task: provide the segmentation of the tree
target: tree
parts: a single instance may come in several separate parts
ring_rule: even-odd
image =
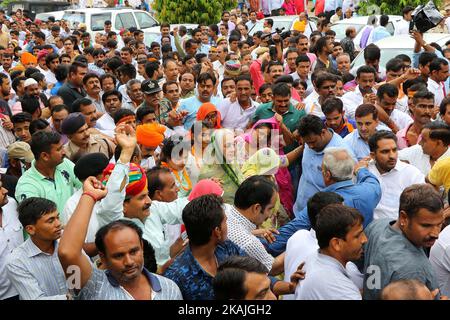
[[[222,11],[231,9],[237,6],[236,0],[155,0],[152,7],[157,12],[156,17],[160,22],[175,23],[192,23],[197,24],[201,23],[210,24],[220,22]]]
[[[367,0],[359,2],[360,10],[357,12],[362,16],[366,15],[379,14],[402,15],[402,9],[406,6],[411,6],[415,8],[421,4],[425,5],[428,1],[420,0]],[[434,0],[436,7],[439,8],[443,1],[441,0]]]

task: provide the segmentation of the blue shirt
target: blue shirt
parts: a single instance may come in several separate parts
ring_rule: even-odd
[[[357,160],[359,161],[364,158],[370,155],[370,149],[367,141],[364,140],[360,135],[358,130],[354,130],[353,132],[349,134],[344,138],[344,142],[348,149],[349,148],[355,155]],[[382,130],[386,130],[390,131],[392,130],[383,124],[379,124],[376,129],[377,131]]]
[[[381,198],[381,188],[378,180],[367,168],[363,168],[358,171],[356,185],[350,180],[335,183],[322,190],[324,192],[334,192],[340,195],[344,198],[344,204],[357,209],[364,217],[364,227],[368,225],[373,219],[373,212]],[[303,229],[310,229],[311,226],[306,206],[301,212],[294,212],[296,217],[288,223],[278,229],[279,234],[274,234],[276,240],[270,244],[264,239],[260,239],[268,252],[275,256],[279,255],[285,251],[287,242],[292,235],[297,231]]]
[[[198,110],[203,103],[199,100],[197,96],[195,96],[188,98],[181,101],[180,107],[180,111],[185,110],[183,111],[188,111],[188,114],[184,120],[184,127],[186,130],[190,130],[194,122],[195,122]],[[220,99],[213,97],[212,96],[210,102],[217,108],[220,102]]]
[[[57,93],[59,89],[64,83],[65,82],[58,81],[51,90],[51,92],[50,90],[51,95],[57,95]]]
[[[213,286],[212,285],[213,277],[203,269],[194,257],[190,248],[188,246],[181,255],[177,257],[173,263],[164,274],[164,276],[174,281],[180,289],[184,300],[213,300],[214,298]],[[221,263],[231,256],[247,256],[247,254],[239,247],[230,240],[227,240],[223,243],[218,245],[215,251],[215,256],[219,265]]]
[[[294,205],[294,212],[298,212],[305,208],[308,200],[316,193],[323,190],[326,187],[323,180],[321,165],[325,149],[329,147],[342,147],[347,149],[352,158],[356,158],[353,153],[344,143],[342,138],[338,134],[334,133],[332,129],[328,129],[333,135],[327,146],[321,151],[317,152],[309,148],[307,144],[304,149],[302,161],[302,175],[300,179],[296,201]]]
[[[384,26],[379,26],[374,29],[372,37],[373,38],[372,41],[375,42],[379,40],[383,39],[387,37],[390,37],[391,35]]]

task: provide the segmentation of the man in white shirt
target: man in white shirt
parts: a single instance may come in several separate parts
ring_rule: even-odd
[[[227,216],[228,238],[237,245],[250,256],[255,258],[265,265],[272,275],[277,275],[282,273],[284,269],[284,253],[275,258],[270,255],[265,249],[263,244],[251,233],[269,217],[276,203],[278,195],[275,184],[263,176],[252,176],[244,181],[239,187],[235,195],[234,206],[225,204],[225,212]]]
[[[430,262],[434,270],[441,294],[446,296],[450,296],[450,227],[447,226],[439,235],[439,237],[436,241],[432,247],[430,253]]]
[[[397,138],[393,132],[383,130],[375,133],[369,140],[369,144],[372,160],[369,164],[369,171],[377,177],[380,183],[382,191],[382,196],[380,201],[374,211],[374,219],[386,218],[397,219],[399,212],[399,202],[400,196],[404,189],[414,184],[425,183],[425,176],[415,167],[398,160]]]
[[[426,177],[436,161],[445,158],[450,157],[450,150],[448,146],[450,145],[450,127],[444,123],[439,121],[433,121],[424,126],[421,132],[422,139],[420,144],[417,144],[399,151],[399,159],[405,161],[419,169]]]
[[[285,262],[284,266],[285,270],[284,274],[284,278],[289,280],[291,276],[296,270],[298,265],[306,260],[308,257],[319,249],[317,242],[316,232],[314,231],[316,219],[317,216],[322,209],[328,205],[332,204],[343,203],[344,199],[338,194],[331,192],[319,192],[310,198],[307,204],[307,210],[310,222],[311,222],[311,230],[304,229],[296,232],[289,238],[286,247]],[[282,300],[294,300],[294,295],[285,295]]]
[[[374,88],[376,76],[376,71],[373,67],[364,65],[358,68],[357,75],[355,80],[358,85],[354,91],[350,91],[346,93],[342,96],[342,99],[346,116],[350,119],[355,119],[355,110],[359,105],[363,104],[364,98],[367,95],[375,97],[376,91]]]
[[[297,80],[304,81],[307,85],[305,95],[308,96],[313,92],[314,88],[311,79],[311,75],[310,71],[311,67],[311,62],[308,56],[304,54],[297,56],[295,63],[296,63],[296,71],[295,71],[290,74],[295,82],[295,80]]]
[[[387,83],[378,88],[376,96],[376,106],[380,114],[380,119],[385,119],[383,122],[395,133],[403,129],[413,122],[413,119],[407,114],[401,111],[396,108],[398,97],[399,92],[397,87],[391,84]],[[390,118],[386,119],[386,114]]]
[[[122,96],[119,91],[115,90],[111,90],[103,94],[102,99],[104,106],[107,112],[97,120],[96,128],[100,130],[103,133],[109,136],[114,137],[114,131],[116,127],[113,117],[118,110],[121,109],[122,103]]]
[[[307,114],[311,114],[315,115],[319,117],[325,117],[325,115],[323,114],[321,105],[327,98],[335,96],[335,92],[337,80],[336,76],[328,72],[324,72],[319,74],[315,80],[314,85],[315,90],[318,94],[316,98],[312,98],[305,101],[305,110]]]
[[[411,15],[414,9],[414,8],[410,6],[406,6],[402,11],[403,19],[398,22],[395,26],[394,35],[399,35],[404,34],[408,35],[409,34],[409,30],[411,19],[412,21],[412,17]]]
[[[363,245],[368,241],[363,229],[363,217],[356,209],[345,206],[341,204],[331,204],[321,210],[317,218],[315,230],[319,248],[318,252],[311,255],[307,258],[304,266],[307,275],[304,280],[299,283],[295,295],[296,300],[362,300],[360,290],[353,282],[346,268],[348,262],[360,259],[363,252]]]
[[[238,129],[245,130],[247,127],[250,119],[251,119],[259,104],[253,101],[250,96],[252,87],[252,81],[249,75],[241,75],[236,78],[236,101],[231,101],[231,98],[227,98],[220,103],[217,108],[221,115],[222,127],[232,129]]]
[[[435,105],[440,107],[440,104],[447,94],[445,86],[445,83],[449,75],[449,65],[447,60],[442,58],[436,58],[431,62],[429,67],[430,73],[427,83],[427,87],[429,91],[433,93],[435,97]]]
[[[18,299],[18,293],[9,280],[6,269],[7,261],[14,249],[23,243],[23,228],[18,218],[17,207],[16,201],[12,198],[7,197],[8,190],[5,189],[0,182],[0,257],[0,300],[11,299]]]
[[[252,29],[255,24],[256,26],[257,20],[257,15],[256,11],[250,11],[249,16],[249,20],[246,24],[246,25],[248,28],[248,30],[250,30]]]

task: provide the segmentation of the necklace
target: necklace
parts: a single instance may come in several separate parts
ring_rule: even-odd
[[[183,173],[183,177],[187,184],[187,187],[184,186],[180,177],[177,171],[171,168],[167,163],[163,162],[161,162],[161,166],[168,168],[175,177],[181,188],[186,191],[190,191],[192,188],[192,184],[190,179],[187,173],[186,168],[183,168],[182,173]]]

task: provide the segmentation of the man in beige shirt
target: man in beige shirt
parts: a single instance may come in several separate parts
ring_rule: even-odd
[[[5,16],[1,16],[0,19],[0,27],[1,25],[0,32],[0,46],[2,46],[7,49],[10,38],[9,30],[6,25],[3,24],[5,18],[3,17]]]
[[[66,156],[75,163],[82,155],[92,153],[99,152],[105,154],[110,160],[114,154],[115,144],[108,139],[106,139],[98,135],[90,135],[88,125],[86,124],[85,117],[80,113],[72,113],[64,120],[61,126],[61,131],[69,137],[69,142],[64,145]]]

